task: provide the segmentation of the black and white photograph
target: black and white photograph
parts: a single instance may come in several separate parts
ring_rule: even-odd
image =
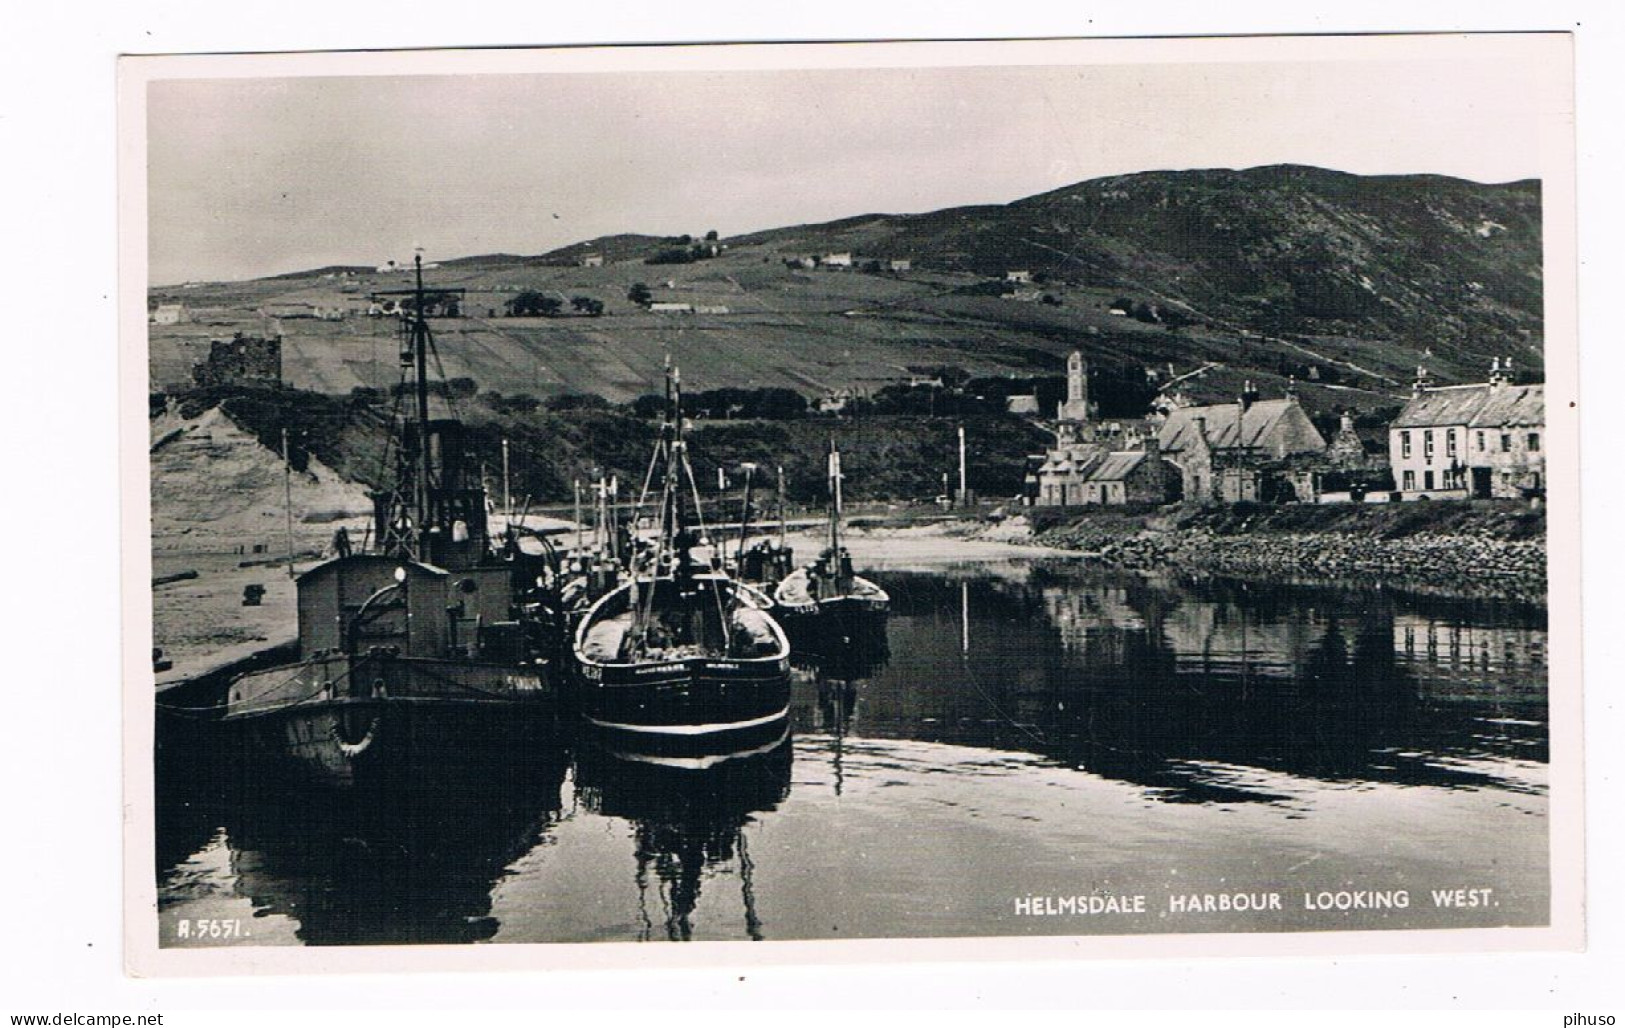
[[[124,439],[128,536],[151,566],[124,583],[138,662],[126,679],[129,942],[143,973],[174,973],[230,950],[233,969],[298,968],[292,949],[541,944],[583,956],[621,944],[719,943],[1082,942],[1071,953],[1187,953],[1576,948],[1582,935],[1573,96],[1569,37],[1536,34],[652,47],[123,58],[120,69],[124,247],[144,318],[124,318],[124,374],[146,378],[147,435]]]

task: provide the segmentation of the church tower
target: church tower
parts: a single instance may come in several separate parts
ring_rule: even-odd
[[[1087,365],[1080,351],[1073,351],[1067,361],[1067,398],[1059,407],[1056,419],[1063,421],[1086,422],[1090,420],[1091,412],[1088,397],[1088,370]]]

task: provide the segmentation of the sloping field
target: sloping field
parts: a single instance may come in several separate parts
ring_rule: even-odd
[[[633,262],[599,268],[485,267],[471,273],[432,271],[433,285],[470,287],[465,317],[433,320],[444,376],[474,378],[480,389],[539,396],[586,391],[619,402],[659,389],[666,355],[677,361],[693,388],[778,386],[815,396],[841,388],[871,390],[907,377],[909,367],[955,365],[975,375],[1057,374],[1069,351],[1080,347],[1096,365],[1191,369],[1206,361],[1225,362],[1243,370],[1193,383],[1196,395],[1228,396],[1250,377],[1268,392],[1285,387],[1284,377],[1272,371],[1283,359],[1304,361],[1304,352],[1279,344],[1198,329],[1175,331],[1108,314],[1110,291],[1054,287],[1062,307],[956,292],[981,281],[974,276],[937,273],[882,274],[791,269],[756,248],[741,248],[711,262],[668,267]],[[340,321],[264,317],[257,312],[286,303],[340,304],[344,300],[330,280],[320,288],[289,278],[275,294],[260,283],[238,295],[227,285],[207,287],[209,322],[151,327],[153,388],[188,382],[192,366],[207,354],[208,339],[229,337],[232,331],[281,333],[284,341],[284,379],[295,388],[341,395],[360,385],[386,389],[400,379],[395,319],[355,315]],[[1361,355],[1373,374],[1347,376],[1353,388],[1322,398],[1330,406],[1377,406],[1409,371],[1414,353],[1402,346]],[[603,317],[488,318],[522,287],[566,299],[587,295],[606,304]],[[625,299],[635,282],[647,282],[657,300],[729,307],[726,315],[647,312]],[[400,277],[377,276],[379,285],[400,286]],[[1316,391],[1306,382],[1305,399],[1316,405]]]

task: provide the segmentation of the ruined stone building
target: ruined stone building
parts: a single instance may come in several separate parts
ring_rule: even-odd
[[[230,340],[211,340],[208,356],[193,368],[194,383],[200,387],[239,385],[278,386],[282,383],[282,341],[280,335],[267,338],[245,336],[239,332]]]

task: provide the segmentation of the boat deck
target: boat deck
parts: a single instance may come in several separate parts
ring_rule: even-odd
[[[788,606],[810,605],[820,601],[843,597],[879,601],[888,600],[888,594],[878,585],[862,577],[852,576],[847,588],[836,591],[836,581],[829,579],[820,579],[815,586],[805,567],[790,574],[780,583],[775,591],[777,601]]]
[[[677,660],[700,657],[766,657],[775,655],[782,646],[767,611],[746,607],[734,611],[730,618],[730,634],[734,644],[731,653],[722,653],[716,645],[685,640],[682,628],[669,616],[658,616],[647,637],[647,643],[634,662],[624,651],[635,617],[632,611],[622,611],[599,619],[585,629],[580,650],[581,656],[602,663],[626,663]],[[711,612],[708,620],[713,631],[700,634],[716,639],[716,614]]]

